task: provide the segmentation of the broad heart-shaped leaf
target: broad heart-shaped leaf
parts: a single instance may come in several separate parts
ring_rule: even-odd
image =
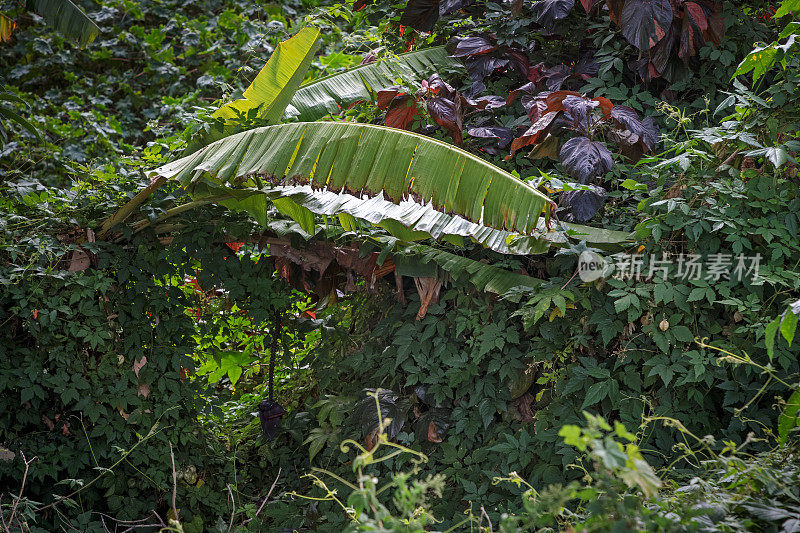
[[[669,0],[626,0],[620,14],[619,23],[622,34],[631,44],[643,51],[647,51],[654,46],[665,36],[673,18],[673,11]]]
[[[538,23],[545,28],[550,29],[553,27],[556,21],[566,18],[572,10],[574,6],[575,0],[538,0],[530,7],[536,17]]]
[[[100,33],[99,27],[84,12],[81,8],[69,0],[32,0],[26,6],[39,15],[51,26],[57,31],[70,39],[77,41],[82,46],[92,42]]]
[[[562,102],[566,114],[571,120],[574,130],[579,132],[585,135],[589,134],[591,119],[591,112],[600,105],[600,102],[583,97],[568,95]]]
[[[161,167],[150,174],[175,180],[188,187],[203,184],[221,190],[236,188],[260,189],[267,185],[295,185],[310,184],[313,188],[373,197],[382,192],[385,198],[396,203],[408,198],[430,203],[435,208],[495,229],[530,234],[537,228],[540,215],[549,213],[550,200],[535,188],[481,159],[446,143],[413,133],[381,126],[350,123],[295,123],[257,128],[225,138],[191,155]]]
[[[433,70],[457,63],[447,53],[443,45],[423,50],[403,54],[351,69],[341,73],[318,79],[302,85],[296,92],[285,112],[286,118],[295,118],[300,121],[315,121],[331,113],[337,113],[347,106],[361,100],[372,101],[376,91],[396,84],[398,78],[409,82],[424,80]]]
[[[587,222],[597,214],[604,204],[606,196],[606,192],[603,188],[592,185],[589,190],[576,190],[564,192],[561,199],[561,204],[570,209],[569,214],[563,219],[569,221],[582,222]]]
[[[268,61],[244,93],[242,98],[226,104],[213,113],[213,117],[224,122],[223,128],[213,127],[210,131],[196,135],[189,143],[186,153],[192,152],[203,146],[237,132],[241,129],[230,121],[239,117],[257,118],[266,123],[271,124],[279,123],[288,105],[304,78],[313,58],[318,46],[320,30],[316,28],[306,27],[289,39],[278,44]]]
[[[613,164],[611,152],[600,142],[591,140],[585,137],[574,137],[565,142],[560,151],[560,158],[565,171],[577,181],[584,184],[593,178],[601,176],[610,171]]]

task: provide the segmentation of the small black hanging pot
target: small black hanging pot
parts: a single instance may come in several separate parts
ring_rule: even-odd
[[[282,406],[272,399],[265,399],[260,402],[258,408],[259,416],[263,433],[267,441],[272,441],[275,437],[279,426],[280,420],[286,412]]]

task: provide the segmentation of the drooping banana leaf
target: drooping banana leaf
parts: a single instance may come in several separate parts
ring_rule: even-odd
[[[245,194],[226,201],[229,207],[246,210],[259,219],[265,216],[267,198],[251,194],[256,191],[269,194],[277,186],[310,185],[315,189],[349,193],[359,198],[375,198],[380,192],[388,200],[398,204],[410,198],[420,203],[430,203],[435,209],[461,216],[476,224],[531,236],[536,233],[540,215],[548,215],[550,200],[535,188],[483,160],[449,144],[410,132],[380,126],[350,123],[296,123],[264,127],[240,133],[215,142],[204,149],[152,171],[151,176],[176,180],[189,189],[195,198],[224,194],[243,189]],[[282,199],[274,204],[279,210],[309,228],[300,218],[312,212],[281,192]]]
[[[423,50],[411,52],[380,60],[374,63],[353,68],[341,73],[317,79],[303,85],[298,89],[284,115],[288,118],[296,118],[300,121],[314,121],[331,113],[339,113],[342,108],[360,100],[372,101],[376,91],[389,86],[421,80],[439,69],[457,63],[448,55],[443,45]]]
[[[99,34],[99,27],[86,15],[82,9],[69,0],[32,0],[28,5],[30,9],[39,15],[51,26],[57,31],[68,38],[76,41],[83,46],[93,41]]]
[[[225,126],[221,129],[214,125],[209,131],[198,134],[190,142],[185,153],[191,153],[204,146],[242,130],[232,120],[239,118],[256,118],[267,124],[276,124],[280,122],[285,110],[303,80],[317,50],[320,32],[318,28],[306,27],[289,39],[278,44],[267,62],[250,85],[244,92],[241,98],[226,104],[213,113],[212,117],[223,121]]]

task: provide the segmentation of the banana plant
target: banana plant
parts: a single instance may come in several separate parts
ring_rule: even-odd
[[[304,121],[315,121],[331,113],[339,113],[343,107],[359,101],[374,101],[377,90],[397,84],[399,79],[405,82],[420,81],[428,77],[431,72],[457,63],[448,54],[444,46],[438,46],[382,59],[335,74],[314,80],[300,86],[286,110],[285,117]]]
[[[102,225],[101,236],[125,218],[161,184],[172,179],[188,189],[198,206],[214,202],[250,213],[259,223],[266,221],[269,204],[301,224],[305,231],[314,234],[315,215],[338,216],[343,225],[350,218],[363,220],[387,230],[391,234],[407,242],[431,238],[462,244],[466,237],[501,253],[532,254],[545,252],[551,244],[565,242],[568,234],[595,244],[626,242],[630,234],[574,225],[555,231],[550,227],[551,201],[535,188],[487,162],[452,145],[411,132],[375,125],[331,122],[269,125],[231,135],[149,173],[152,184]],[[269,122],[277,121],[290,102],[307,100],[309,94],[327,92],[340,84],[369,88],[366,72],[374,82],[391,71],[359,67],[359,83],[351,72],[335,82],[336,75],[308,85],[309,91],[298,101],[295,93],[297,81],[303,77],[317,44],[318,29],[307,28],[280,45],[242,98],[220,109],[216,114],[227,119],[254,112]],[[294,60],[287,66],[288,56]],[[421,65],[419,57],[412,60]]]
[[[209,125],[208,129],[197,134],[189,143],[185,153],[191,153],[215,141],[241,131],[241,122],[245,119],[257,119],[266,124],[276,124],[280,122],[286,108],[304,79],[319,44],[320,29],[312,27],[305,27],[289,39],[278,44],[266,64],[240,98],[220,107],[212,115],[213,123]]]

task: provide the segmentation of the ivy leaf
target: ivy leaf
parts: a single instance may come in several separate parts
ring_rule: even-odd
[[[800,416],[797,415],[800,413],[800,390],[795,390],[787,402],[786,406],[783,411],[779,416],[778,421],[778,427],[779,443],[783,445],[787,442],[789,432],[800,424]]]
[[[782,335],[786,340],[790,346],[795,335],[798,319],[797,315],[792,312],[787,312],[781,321],[780,330]]]
[[[582,409],[600,402],[608,395],[609,389],[608,381],[603,381],[593,384],[587,391],[587,393],[581,408]]]

